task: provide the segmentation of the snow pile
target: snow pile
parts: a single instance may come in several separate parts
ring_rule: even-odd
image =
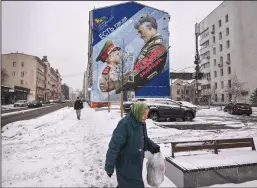
[[[237,184],[231,184],[233,183],[229,184],[222,184],[210,186],[211,187],[255,187],[256,188],[257,184],[257,180],[253,180],[255,181],[251,181]]]
[[[7,105],[1,105],[1,109],[3,110],[7,110],[14,109],[25,108],[23,107],[14,107],[14,104],[11,104]]]
[[[26,187],[30,186],[41,187],[59,186],[68,187],[117,187],[116,174],[111,179],[107,176],[104,170],[105,157],[109,142],[113,131],[121,117],[119,110],[112,110],[109,114],[107,110],[99,111],[89,108],[86,105],[82,112],[81,120],[77,120],[75,112],[72,108],[67,107],[41,117],[36,119],[16,122],[6,125],[2,131],[2,184],[7,187],[18,186]],[[154,124],[151,120],[147,120],[148,135],[153,141],[161,143],[171,141],[178,141],[223,138],[250,137],[257,137],[257,127],[255,123],[250,124],[239,130],[188,130],[164,129]],[[164,157],[171,155],[171,151],[170,144],[160,144]],[[165,177],[164,181],[160,187],[175,187],[175,185]],[[143,175],[146,187],[149,187],[146,182],[146,166],[144,166]],[[147,163],[145,159],[144,165]]]

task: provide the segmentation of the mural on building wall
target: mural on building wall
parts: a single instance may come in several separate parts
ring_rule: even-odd
[[[164,12],[132,2],[109,7],[93,10],[93,84],[92,101],[100,102],[107,101],[109,91],[111,100],[119,100],[121,90],[130,92],[135,90],[135,95],[144,97],[153,96],[170,97],[169,73],[168,42],[168,29],[169,15]]]

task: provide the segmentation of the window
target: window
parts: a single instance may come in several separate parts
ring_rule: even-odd
[[[215,24],[213,24],[212,27],[213,35],[215,32]]]
[[[219,32],[219,40],[223,39],[222,38],[222,32]]]
[[[12,74],[12,76],[15,76],[15,71],[13,71]]]
[[[220,59],[220,64],[223,64],[223,56],[221,56]]]
[[[22,61],[21,66],[24,67],[24,62],[23,63]]]
[[[228,67],[228,74],[231,74],[231,67]]]
[[[213,54],[216,54],[216,48],[214,46],[213,50]]]
[[[220,75],[223,76],[223,69],[220,69]]]
[[[217,89],[217,83],[215,81],[215,89]]]
[[[228,53],[227,56],[227,61],[230,62],[230,53]]]
[[[230,46],[230,41],[228,41],[230,40],[226,41],[226,45],[228,49]]]
[[[181,94],[180,93],[180,90],[178,88],[177,90],[177,95]]]
[[[220,53],[223,49],[223,48],[222,44],[219,45],[220,49]]]
[[[227,23],[229,20],[228,13],[225,17],[225,22]]]
[[[223,26],[222,25],[222,23],[220,19],[219,21],[219,27]]]
[[[207,80],[211,80],[211,77],[210,73],[207,73],[206,76]]]
[[[216,66],[216,59],[214,59],[214,66]]]
[[[223,103],[224,101],[224,94],[221,94],[221,99]]]
[[[229,101],[233,100],[232,99],[232,95],[233,94],[229,93]]]
[[[16,62],[13,62],[13,67],[16,67]]]
[[[231,80],[228,80],[228,87],[231,88]]]
[[[226,36],[230,35],[229,34],[229,28],[226,28]]]
[[[22,70],[21,75],[21,77],[24,77],[24,72]]]
[[[214,71],[214,77],[217,77],[217,71]]]
[[[190,94],[189,93],[188,89],[187,91],[186,89],[186,95]]]
[[[222,90],[224,87],[224,83],[225,82],[221,81],[221,86]]]
[[[216,93],[215,96],[215,100],[217,103],[218,98]]]
[[[213,36],[213,43],[215,43],[215,36]]]
[[[21,85],[23,85],[23,80],[21,80]]]

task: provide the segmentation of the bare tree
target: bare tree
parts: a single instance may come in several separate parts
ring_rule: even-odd
[[[240,82],[236,75],[233,75],[231,78],[231,82],[227,84],[224,91],[227,97],[230,98],[229,95],[233,96],[232,97],[231,101],[234,102],[238,101],[238,98],[242,93],[244,91],[242,82]]]
[[[201,96],[206,98],[208,102],[208,106],[210,107],[210,106],[213,100],[214,102],[215,100],[215,96],[216,96],[218,92],[217,89],[213,88],[211,89],[207,89],[203,90],[202,94],[203,95]]]
[[[1,69],[1,82],[3,83],[4,82],[6,77],[8,77],[8,73],[6,69],[2,68],[4,69]]]

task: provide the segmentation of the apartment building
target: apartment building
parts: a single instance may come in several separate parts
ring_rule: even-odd
[[[257,86],[257,65],[256,61],[257,57],[257,26],[256,22],[257,14],[257,2],[253,1],[224,1],[204,19],[199,23],[200,37],[200,44],[201,72],[205,73],[201,83],[201,96],[211,96],[214,103],[226,103],[230,101],[249,102],[249,97]]]
[[[5,73],[4,78],[2,75],[2,84],[1,89],[5,87],[5,95],[3,100],[5,104],[12,103],[18,100],[30,100],[28,101],[37,100],[41,100],[58,99],[61,93],[61,78],[58,70],[53,70],[49,63],[46,59],[46,55],[42,61],[39,57],[16,52],[18,53],[2,54],[2,69]],[[55,81],[50,81],[52,77]]]
[[[46,69],[45,76],[46,77],[45,82],[45,99],[49,100],[53,100],[60,99],[61,97],[61,82],[62,80],[60,75],[58,69],[54,69],[48,61],[47,56],[44,56],[42,60],[42,62],[46,65]]]

